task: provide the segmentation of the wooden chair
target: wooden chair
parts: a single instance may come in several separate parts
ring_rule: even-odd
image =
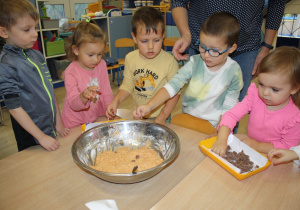
[[[209,121],[198,118],[188,114],[182,113],[180,114],[178,114],[171,118],[171,123],[184,127],[189,129],[203,133],[208,135],[213,133],[215,132],[215,128],[214,127]]]
[[[170,47],[170,48],[174,46],[175,42],[181,38],[177,37],[167,37],[164,39],[163,46],[164,44],[164,50],[166,51],[171,51],[166,49],[168,48],[166,47]]]
[[[120,58],[120,49],[123,48],[128,48],[132,51],[135,50],[135,44],[133,39],[129,38],[120,38],[115,41],[115,46],[117,50],[117,58],[120,66],[121,65],[125,65],[125,58]]]
[[[117,73],[118,82],[118,86],[120,85],[119,74],[120,71],[121,77],[123,80],[123,75],[121,67],[119,64],[117,64],[113,66],[107,66],[107,70],[112,73],[112,80],[114,83],[115,73]],[[104,49],[104,54],[108,54],[110,51],[109,46],[106,46],[105,51]]]
[[[166,37],[164,40],[163,44],[164,46],[164,50],[167,51],[171,51],[176,41],[180,39],[179,37]],[[182,66],[184,65],[184,61],[182,60],[180,61]]]

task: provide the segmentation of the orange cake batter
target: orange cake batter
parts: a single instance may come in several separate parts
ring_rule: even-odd
[[[95,166],[90,166],[93,168],[100,171],[114,173],[134,173],[152,168],[162,163],[163,161],[161,157],[157,153],[155,150],[148,148],[148,145],[145,146],[138,149],[132,149],[132,150],[128,147],[121,147],[116,150],[118,151],[104,151],[103,153],[99,153],[96,158],[96,162]]]

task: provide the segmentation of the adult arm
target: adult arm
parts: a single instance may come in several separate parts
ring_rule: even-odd
[[[254,66],[252,70],[252,74],[254,78],[255,77],[257,76],[257,70],[258,66],[263,58],[268,55],[268,54],[270,51],[270,49],[264,46],[262,46],[261,49],[258,54],[255,61]],[[265,29],[265,34],[264,39],[263,41],[268,44],[271,45],[272,45],[274,39],[277,34],[277,30],[267,29]]]
[[[173,50],[172,49],[173,54],[177,60],[186,60],[188,57],[188,55],[183,55],[184,51],[190,46],[191,42],[191,33],[189,28],[188,19],[188,12],[186,8],[182,7],[177,7],[172,9],[172,15],[178,29],[180,33],[181,37],[174,45]]]
[[[265,33],[264,42],[270,45],[272,45],[273,42],[281,23],[284,12],[285,6],[285,0],[269,0],[268,3],[268,9],[266,22],[265,29]],[[257,76],[257,69],[259,64],[264,57],[268,54],[270,50],[266,47],[262,47],[256,58],[256,60],[252,71],[252,75]]]
[[[29,116],[24,110],[24,109],[20,107],[15,109],[10,109],[9,112],[18,123],[29,133],[35,138],[36,138],[42,147],[49,151],[53,151],[57,149],[59,146],[59,145],[58,141],[42,132],[36,125]]]

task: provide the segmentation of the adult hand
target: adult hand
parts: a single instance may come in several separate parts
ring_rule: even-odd
[[[173,47],[172,54],[173,52],[174,57],[178,60],[187,60],[188,58],[188,54],[183,54],[186,49],[190,46],[191,42],[191,36],[185,35],[178,40],[176,42]]]
[[[262,59],[269,53],[270,49],[266,48],[267,47],[262,47],[260,51],[256,57],[254,65],[252,71],[252,79],[256,78],[258,73],[257,74],[258,67]]]

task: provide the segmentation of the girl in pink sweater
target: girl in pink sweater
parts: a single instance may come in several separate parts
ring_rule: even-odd
[[[107,107],[113,99],[113,94],[111,89],[106,65],[105,61],[101,59],[106,45],[106,40],[105,33],[101,30],[99,26],[91,22],[84,21],[79,24],[70,39],[68,48],[67,46],[67,54],[73,61],[64,72],[64,79],[66,91],[65,101],[62,113],[63,122],[68,129],[86,123],[95,121],[99,116],[103,116]]]
[[[262,60],[259,66],[258,73],[258,89],[253,82],[248,89],[248,94],[243,101],[239,103],[229,111],[224,114],[219,125],[217,140],[213,146],[212,151],[221,156],[225,155],[227,144],[227,139],[230,133],[236,124],[242,117],[250,112],[248,124],[248,135],[237,134],[236,136],[242,141],[257,151],[262,153],[266,153],[275,148],[287,149],[299,145],[300,141],[300,87],[300,50],[293,47],[279,47],[273,51]]]

